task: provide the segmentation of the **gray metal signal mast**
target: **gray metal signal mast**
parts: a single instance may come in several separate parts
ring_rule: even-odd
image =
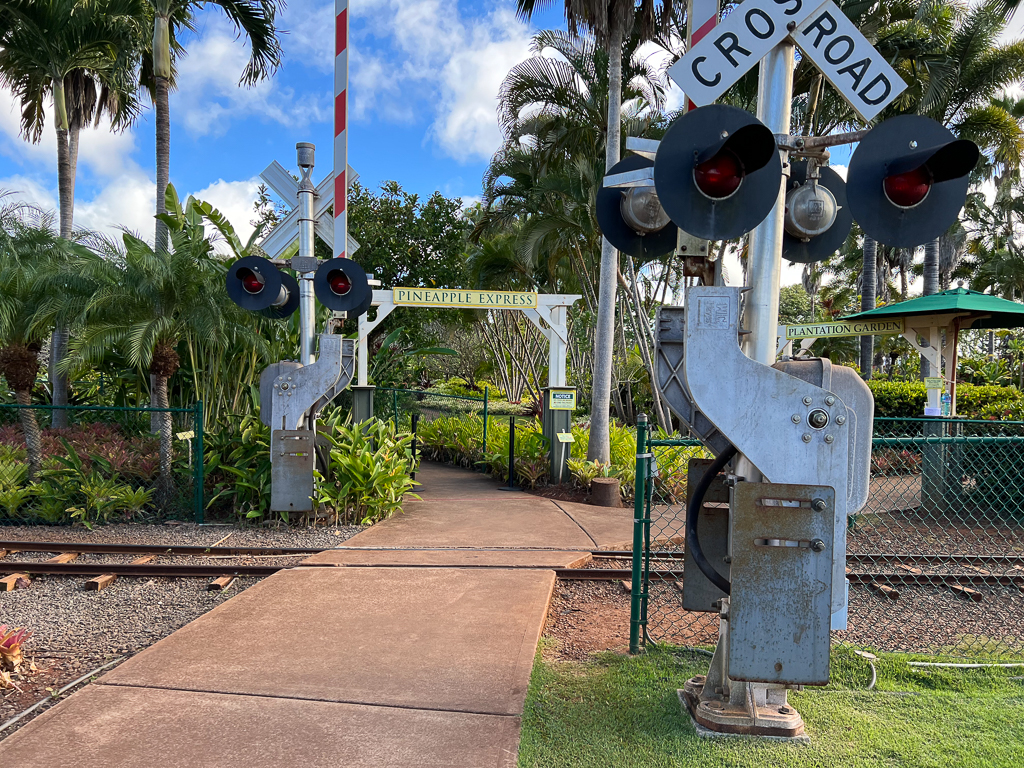
[[[334,175],[327,176],[317,188],[310,179],[314,164],[314,144],[297,143],[298,183],[281,166],[274,162],[262,176],[293,209],[261,245],[271,258],[249,256],[235,261],[226,272],[226,287],[230,298],[243,308],[276,319],[286,318],[296,311],[300,311],[300,360],[285,360],[269,365],[260,376],[261,419],[271,430],[271,510],[298,513],[311,511],[316,461],[316,418],[320,410],[351,384],[356,365],[355,340],[341,337],[339,330],[345,318],[357,318],[367,312],[373,300],[371,283],[361,266],[347,258],[320,260],[314,256],[314,231],[332,245],[334,223],[323,219],[332,201]],[[316,299],[333,312],[320,333],[316,332]],[[347,253],[351,253],[359,246],[349,239]],[[298,239],[298,253],[288,257]],[[286,267],[297,273],[298,279],[282,269]]]
[[[691,678],[682,693],[693,720],[709,731],[803,738],[803,720],[787,700],[788,690],[829,681],[830,630],[846,628],[848,588],[845,572],[847,519],[867,502],[873,410],[873,396],[854,370],[823,359],[775,360],[781,259],[809,263],[826,259],[847,239],[854,219],[867,235],[885,244],[912,248],[937,237],[954,221],[965,201],[969,174],[979,159],[979,149],[930,119],[908,115],[887,120],[868,131],[819,138],[789,134],[795,45],[810,59],[868,123],[907,86],[832,1],[811,4],[803,0],[746,0],[691,48],[668,72],[695,106],[676,120],[660,142],[629,138],[625,148],[634,152],[606,175],[597,211],[602,231],[615,246],[638,257],[663,255],[673,248],[702,284],[686,288],[684,306],[662,306],[656,320],[657,386],[679,420],[715,456],[691,490],[686,516],[683,609],[719,615],[719,641],[707,675]],[[730,241],[749,234],[749,286],[727,286],[709,259],[707,241]],[[712,102],[757,62],[760,66],[757,116]],[[859,141],[845,183],[829,166],[828,146]],[[728,498],[728,515],[704,506]]]

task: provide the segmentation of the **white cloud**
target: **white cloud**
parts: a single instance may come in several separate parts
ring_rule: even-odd
[[[264,80],[251,87],[239,87],[239,79],[249,58],[249,47],[244,41],[237,38],[229,22],[214,11],[204,16],[205,26],[201,37],[190,43],[188,55],[178,61],[178,89],[171,96],[172,119],[180,120],[192,136],[220,136],[227,132],[234,121],[256,117],[298,129],[314,122],[326,121],[330,116],[330,94],[312,91],[297,95],[293,89],[282,86],[279,78]]]
[[[360,23],[360,33],[353,43],[350,69],[352,86],[352,115],[354,119],[383,118],[395,121],[410,121],[426,107],[434,115],[428,135],[446,154],[461,160],[488,159],[500,145],[501,137],[496,114],[498,89],[509,69],[529,56],[529,27],[516,19],[510,5],[503,5],[475,19],[459,12],[457,5],[436,0],[366,0],[352,6],[352,12]]]
[[[192,193],[197,199],[208,202],[220,211],[232,225],[244,245],[254,230],[251,220],[255,218],[254,207],[261,181],[257,176],[248,180],[234,181],[226,181],[220,179],[197,192]],[[222,242],[215,241],[215,246],[219,252],[229,252],[227,246]]]
[[[123,228],[137,234],[144,240],[153,241],[155,225],[155,182],[140,170],[115,177],[94,196],[89,200],[77,199],[75,205],[75,226],[118,236]]]
[[[47,107],[44,129],[38,144],[31,143],[21,137],[19,107],[12,94],[6,90],[0,90],[0,150],[18,165],[24,166],[44,167],[56,177],[56,133]],[[103,119],[97,128],[90,127],[81,131],[79,143],[79,175],[83,167],[105,178],[138,171],[138,165],[130,158],[136,149],[135,137],[131,131],[116,133],[110,130],[109,120]]]
[[[334,62],[334,2],[319,3],[314,0],[291,0],[279,20],[279,28],[286,32],[281,37],[284,63],[296,62],[324,72],[333,72]],[[367,4],[361,0],[359,6]]]

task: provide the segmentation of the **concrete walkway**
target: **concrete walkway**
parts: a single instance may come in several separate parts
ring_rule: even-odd
[[[73,762],[77,768],[164,766],[265,768],[339,766],[347,768],[510,768],[516,764],[520,721],[532,665],[556,577],[550,568],[585,565],[592,550],[629,547],[632,511],[555,502],[527,494],[502,492],[486,477],[440,465],[424,465],[422,501],[410,500],[403,513],[352,538],[344,547],[314,555],[298,567],[272,575],[99,678],[0,743],[0,764],[30,768]]]

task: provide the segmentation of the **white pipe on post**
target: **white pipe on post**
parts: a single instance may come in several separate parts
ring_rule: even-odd
[[[314,164],[314,145],[307,143],[300,143],[296,145],[301,176],[298,193],[299,217],[299,258],[307,266],[314,257],[314,204],[315,188],[310,178]],[[313,353],[315,342],[315,296],[313,282],[315,270],[301,272],[299,276],[300,348],[300,361],[303,366],[311,365],[314,361]]]
[[[745,296],[744,321],[747,331],[742,351],[750,358],[766,365],[773,365],[776,359],[782,250],[784,230],[785,193],[788,174],[784,173],[776,203],[768,217],[751,232],[748,251],[750,290]],[[789,134],[790,128],[793,72],[794,68],[794,44],[788,39],[770,51],[760,64],[757,107],[757,118],[775,134]],[[736,464],[736,473],[750,481],[761,481],[761,475],[745,457],[740,454]],[[783,156],[784,170],[788,168],[787,158]]]
[[[746,329],[750,331],[744,343],[744,352],[750,358],[767,365],[775,363],[778,319],[785,203],[786,174],[784,174],[776,203],[770,214],[750,235],[748,257],[751,290],[746,294],[744,316]],[[793,72],[794,68],[794,44],[789,41],[785,41],[770,52],[760,63],[757,116],[774,134],[789,134],[790,128]],[[784,168],[788,167],[787,158],[783,157]]]

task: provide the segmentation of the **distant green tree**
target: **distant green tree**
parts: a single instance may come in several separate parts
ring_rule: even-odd
[[[779,323],[786,325],[810,322],[812,318],[811,298],[801,285],[790,285],[780,288]]]
[[[354,258],[368,273],[372,273],[386,289],[400,287],[460,288],[469,286],[463,255],[471,225],[462,212],[463,204],[459,198],[449,198],[436,191],[426,200],[402,189],[398,182],[388,181],[382,184],[378,194],[355,183],[349,190],[349,232],[361,245]],[[400,309],[375,331],[371,341],[378,341],[395,327],[407,328],[410,343],[418,347],[437,340],[428,338],[427,323],[439,319],[436,310]],[[442,317],[454,318],[454,310],[443,311]]]

